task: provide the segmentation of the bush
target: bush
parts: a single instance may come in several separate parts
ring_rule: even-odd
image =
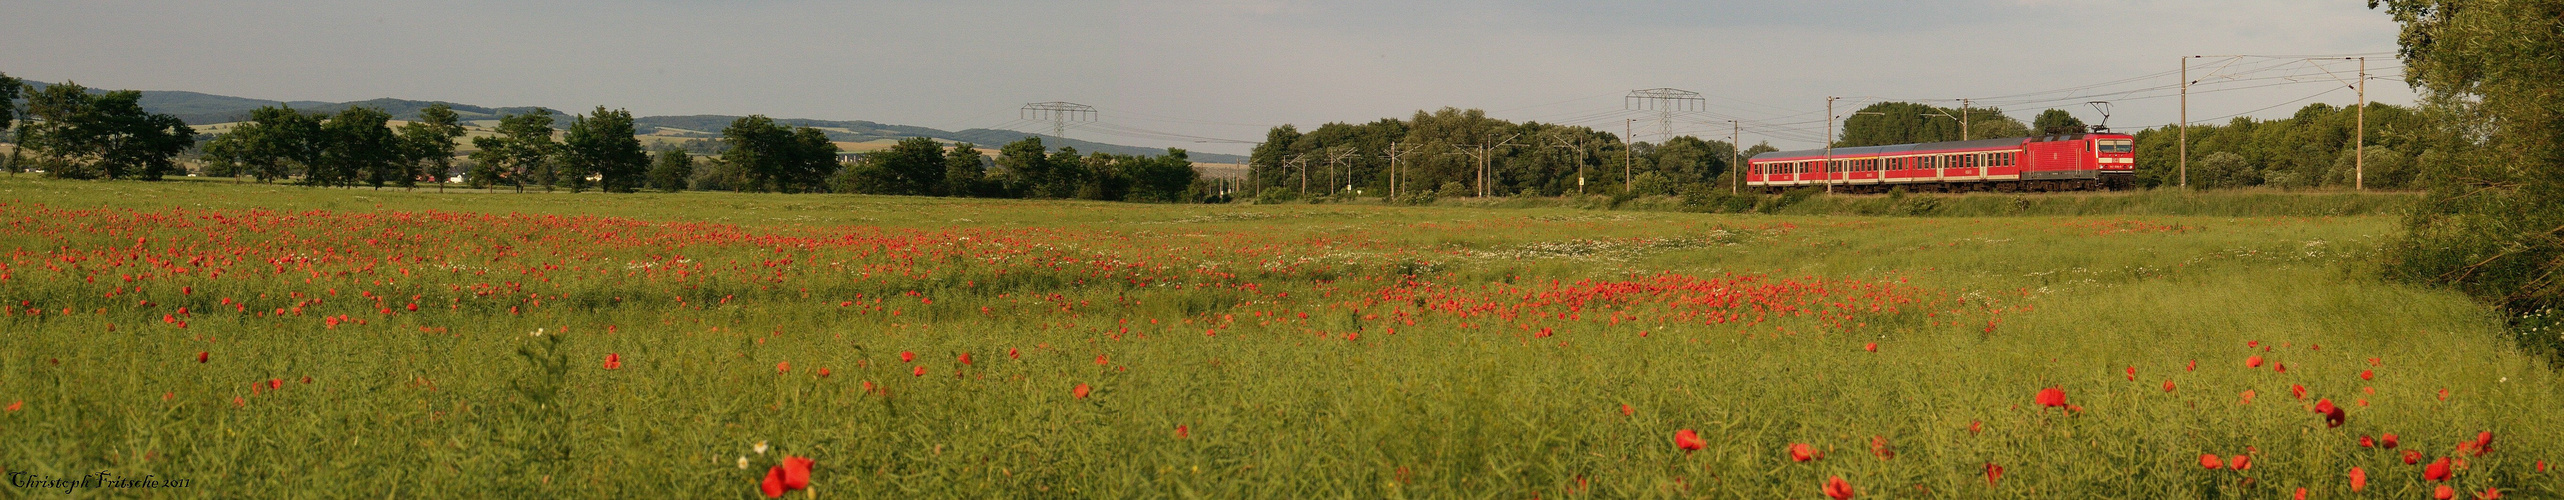
[[[1435,194],[1439,198],[1463,198],[1471,196],[1473,194],[1466,185],[1456,181],[1450,181],[1441,185]]]
[[[1631,191],[1634,196],[1673,195],[1675,186],[1672,180],[1657,172],[1647,172],[1639,174],[1631,179],[1632,184]]]
[[[1773,213],[1811,198],[1820,193],[1820,188],[1812,187],[1799,187],[1786,191],[1777,197],[1771,198],[1769,202],[1758,204],[1757,210],[1764,213]]]
[[[1291,189],[1279,187],[1269,187],[1257,194],[1256,203],[1261,204],[1270,204],[1286,202],[1296,198],[1295,192]]]

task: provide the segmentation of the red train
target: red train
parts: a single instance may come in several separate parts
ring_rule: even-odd
[[[2135,152],[2133,135],[2095,133],[2033,137],[1859,147],[1762,153],[1748,160],[1747,185],[1774,192],[1797,187],[1827,187],[1837,192],[1874,193],[1901,186],[1908,191],[2044,191],[2124,189],[2133,182]]]

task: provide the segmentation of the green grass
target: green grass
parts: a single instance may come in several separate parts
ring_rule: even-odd
[[[2228,497],[2419,497],[2435,486],[2395,454],[2415,449],[2435,459],[2488,430],[2498,441],[2447,484],[2526,498],[2559,496],[2555,473],[2534,470],[2564,443],[2554,371],[2504,338],[2497,316],[2461,296],[2372,279],[2374,246],[2395,229],[2389,216],[2301,217],[2296,195],[2206,193],[2075,200],[2080,214],[2185,207],[2246,215],[1866,217],[1316,204],[1204,206],[802,195],[433,193],[186,182],[71,182],[0,177],[0,303],[0,400],[24,405],[0,415],[0,465],[49,477],[97,472],[194,480],[192,489],[81,491],[79,496],[350,497],[754,497],[764,471],[786,454],[816,459],[811,489],[820,497],[1818,497],[1824,480],[1842,476],[1866,498]],[[2253,455],[2251,471],[2201,470],[2200,454]],[[2331,429],[2306,408],[2321,397],[2348,408],[2348,425]],[[2033,395],[2059,386],[2080,412],[2038,407]],[[2403,450],[2359,448],[2359,435],[2400,434]],[[1693,453],[1673,446],[1676,430],[1697,429],[1708,443]],[[2386,203],[2344,194],[2307,203],[2336,207]],[[1808,207],[1847,207],[1888,198],[1817,198]],[[1793,462],[1792,442],[1825,451],[1823,460]],[[2368,491],[2352,495],[2343,474],[2366,469]],[[1871,455],[1873,436],[1887,440],[1895,458]],[[2007,469],[1992,487],[1981,473],[1988,462]],[[2254,354],[2289,369],[2246,368]]]

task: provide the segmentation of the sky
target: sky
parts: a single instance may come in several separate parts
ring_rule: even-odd
[[[602,105],[646,115],[716,114],[869,121],[946,129],[999,128],[1046,132],[1052,124],[1022,119],[1026,103],[1064,101],[1094,106],[1096,122],[1068,124],[1072,139],[1242,154],[1274,126],[1365,122],[1446,107],[1484,109],[1497,118],[1583,125],[1660,141],[1663,114],[1627,110],[1632,89],[1672,88],[1699,92],[1702,100],[1671,117],[1675,134],[1724,140],[1737,119],[1745,144],[1767,141],[1785,149],[1822,145],[1832,95],[1837,117],[1882,100],[1999,107],[2023,121],[2052,106],[2096,123],[2103,117],[2088,101],[2110,101],[2109,125],[2124,130],[2179,122],[2178,70],[2191,64],[2190,120],[2217,124],[2232,116],[2284,118],[2307,103],[2355,104],[2356,62],[2304,58],[2369,55],[2368,99],[2394,105],[2414,102],[2393,55],[2397,26],[2360,0],[2008,0],[1582,1],[992,0],[988,1],[622,0],[413,1],[409,0],[12,0],[0,20],[0,71],[16,77],[113,89],[181,90],[273,100],[351,101],[384,97],[579,111]]]

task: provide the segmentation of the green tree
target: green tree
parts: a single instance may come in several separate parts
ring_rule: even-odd
[[[2564,108],[2556,105],[2558,95],[2564,95],[2564,58],[2554,57],[2564,44],[2564,30],[2556,29],[2557,18],[2564,13],[2564,0],[2370,0],[2371,9],[2383,5],[2401,26],[2400,45],[2407,80],[2423,90],[2441,125],[2431,142],[2451,152],[2449,161],[2429,161],[2420,175],[2430,191],[2405,221],[2407,233],[2388,244],[2386,273],[2401,280],[2450,285],[2523,317],[2554,318],[2538,312],[2564,307]]]
[[[749,191],[781,191],[790,176],[784,172],[789,154],[790,130],[760,114],[736,119],[721,132],[728,147],[721,156],[723,162],[738,169],[745,178],[743,186],[733,186],[733,189]]]
[[[0,73],[0,135],[10,132],[17,117],[18,108],[17,101],[24,88],[23,81],[8,76],[4,73]],[[13,146],[8,157],[0,157],[0,170],[14,175],[24,170],[22,148]]]
[[[23,80],[7,76],[5,72],[0,72],[0,134],[10,131],[17,118],[18,107],[16,103],[24,89]]]
[[[664,147],[656,153],[649,176],[649,183],[652,188],[667,192],[677,192],[686,189],[690,180],[693,176],[694,158],[684,150],[672,147]]]
[[[211,159],[226,164],[237,173],[253,176],[263,183],[288,178],[320,162],[327,141],[322,135],[323,115],[297,111],[285,106],[267,106],[252,111],[250,120],[234,127],[217,139],[208,154]]]
[[[576,178],[571,182],[574,190],[584,186],[584,176],[595,173],[599,178],[599,187],[610,192],[631,192],[641,185],[650,160],[635,133],[634,119],[627,110],[608,110],[600,105],[591,115],[575,117],[564,140],[564,164]]]
[[[1082,188],[1095,173],[1074,147],[1062,147],[1050,154],[1045,163],[1051,168],[1051,175],[1046,178],[1046,183],[1035,188],[1042,198],[1078,198]]]
[[[995,162],[999,170],[996,176],[1009,197],[1046,198],[1057,198],[1065,196],[1048,192],[1046,187],[1058,184],[1055,179],[1060,177],[1059,169],[1051,164],[1047,149],[1038,136],[1028,136],[1002,146]]]
[[[792,193],[825,190],[832,175],[836,174],[839,167],[836,156],[840,149],[821,131],[809,127],[787,128],[762,115],[738,118],[722,132],[729,147],[721,156],[724,165],[737,171],[743,182],[735,189]]]
[[[1166,154],[1152,157],[1120,157],[1115,159],[1125,166],[1120,169],[1131,181],[1129,192],[1123,198],[1132,201],[1159,202],[1187,202],[1185,195],[1201,177],[1199,171],[1195,169],[1185,150],[1170,148]]]
[[[2089,132],[2089,127],[2083,122],[2068,112],[2060,109],[2048,109],[2037,115],[2034,119],[2030,129],[2041,135],[2082,134]]]
[[[391,115],[377,108],[357,106],[344,109],[329,119],[322,127],[325,145],[321,153],[321,160],[306,179],[312,184],[327,186],[352,186],[360,182],[378,189],[407,173],[404,163],[406,146],[387,124]]]
[[[442,188],[451,172],[457,145],[456,140],[465,135],[465,129],[460,124],[459,116],[447,104],[439,102],[431,105],[419,112],[419,119],[403,126],[401,139],[406,153],[404,164],[412,169],[400,184],[405,187],[413,186],[416,179],[424,177]]]
[[[811,127],[798,127],[793,130],[788,150],[786,171],[792,175],[793,187],[785,192],[825,192],[825,180],[837,173],[843,167],[838,158],[841,149],[822,131]],[[940,168],[933,170],[940,175]]]
[[[466,180],[477,188],[503,183],[513,186],[520,193],[529,181],[549,188],[554,180],[552,165],[559,147],[553,136],[553,118],[549,110],[537,109],[531,112],[503,116],[497,129],[498,135],[474,138],[474,144],[477,150],[471,157],[476,164]]]
[[[877,167],[875,175],[887,176],[879,180],[880,191],[873,194],[922,195],[935,194],[944,184],[945,167],[942,146],[931,138],[917,137],[899,141],[890,148],[866,155],[866,161]]]
[[[987,158],[977,149],[976,145],[966,142],[955,145],[945,153],[943,164],[945,168],[941,193],[948,196],[988,196],[987,188],[986,169]]]
[[[194,130],[172,115],[147,113],[140,106],[140,92],[127,90],[90,95],[87,88],[69,82],[51,86],[28,97],[28,116],[36,120],[22,131],[20,146],[34,150],[50,176],[66,178],[137,178],[155,180],[178,169],[175,158],[195,145]]]

